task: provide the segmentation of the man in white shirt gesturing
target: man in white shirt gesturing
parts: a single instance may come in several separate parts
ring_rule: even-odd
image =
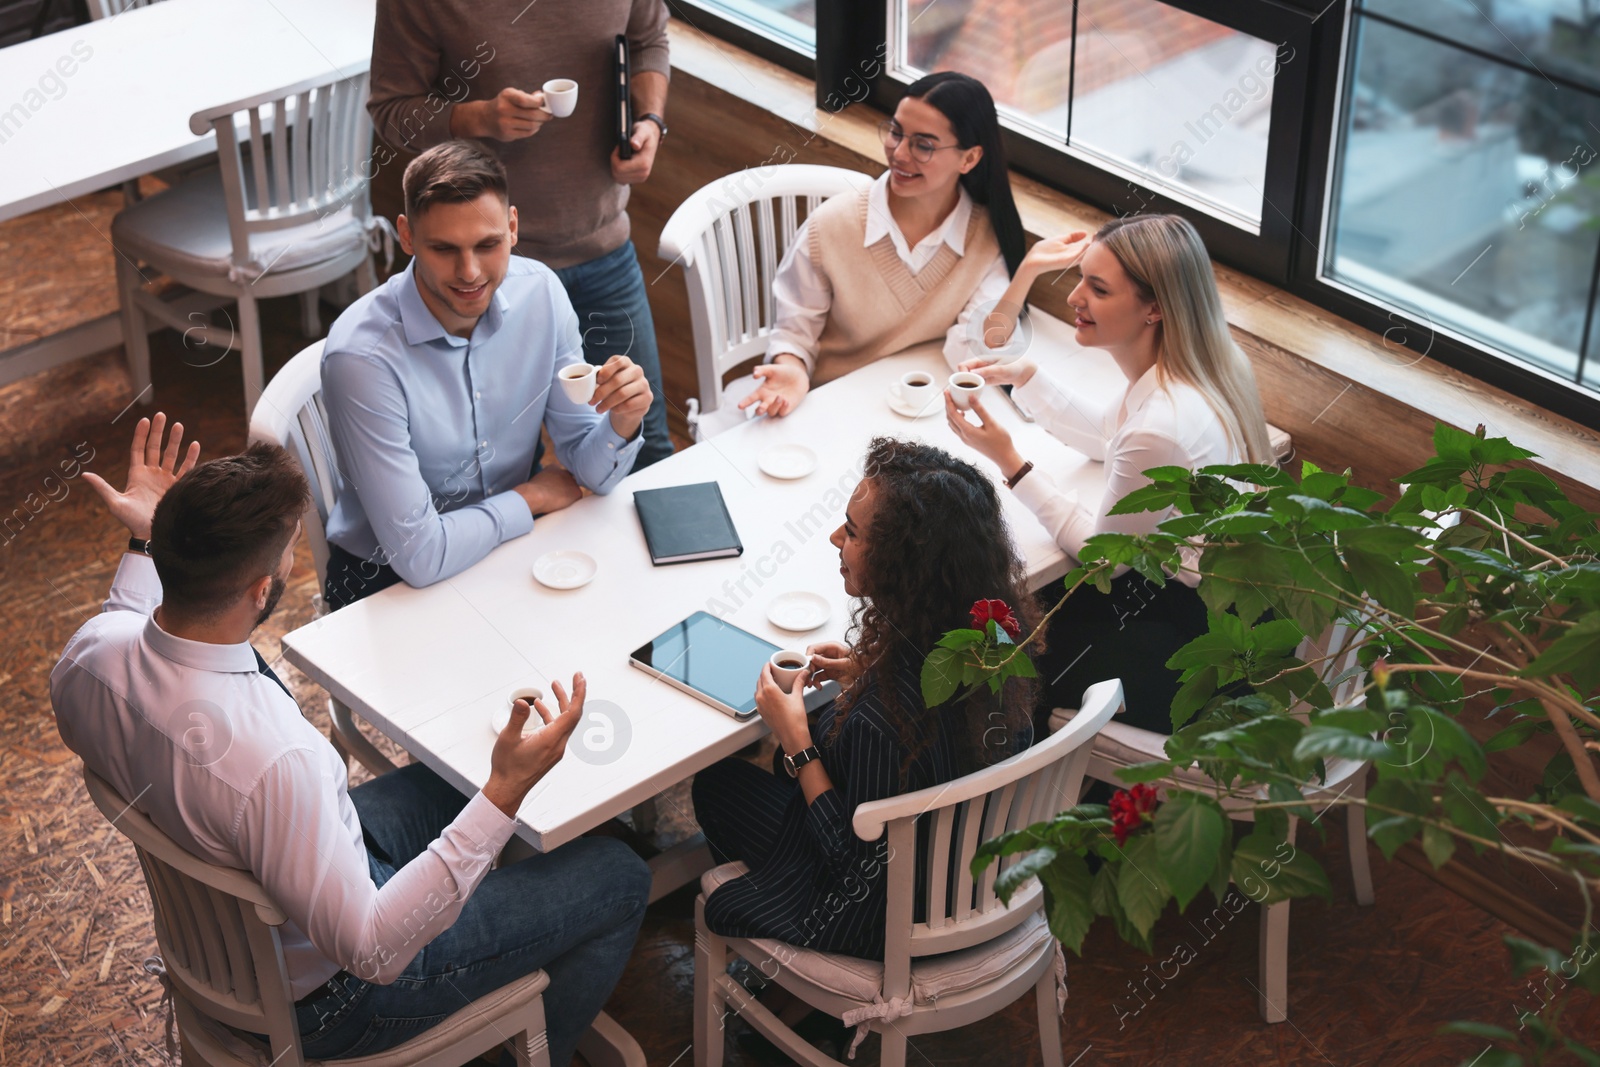
[[[63,741],[183,848],[208,862],[250,871],[289,918],[281,933],[306,1056],[325,1058],[375,1053],[403,1042],[493,989],[542,967],[552,979],[545,997],[552,1062],[564,1065],[623,970],[642,918],[649,888],[649,869],[619,841],[591,837],[492,871],[525,794],[558,762],[582,712],[587,683],[575,674],[571,694],[554,682],[559,715],[534,702],[545,726],[524,737],[531,708],[520,700],[495,745],[488,782],[470,801],[419,763],[349,790],[345,765],[247,640],[283,594],[309,493],[290,454],[268,444],[198,466],[198,443],[181,450],[182,426],[175,423],[163,449],[164,414],[135,430],[127,489],[119,492],[93,473],[84,475],[132,536],[101,614],[78,629],[51,675],[52,700]]]

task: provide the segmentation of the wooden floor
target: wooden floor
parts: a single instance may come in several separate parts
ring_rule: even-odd
[[[48,701],[48,673],[65,641],[102,600],[125,539],[81,481],[50,478],[60,461],[94,455],[88,466],[118,482],[125,467],[128,435],[137,416],[119,352],[110,352],[0,389],[0,515],[15,516],[0,540],[0,583],[7,607],[0,619],[0,941],[0,1064],[166,1064],[159,984],[141,966],[154,951],[145,891],[131,850],[89,805],[74,758],[58,739]],[[1471,1061],[1483,1044],[1435,1034],[1443,1022],[1467,1017],[1515,1027],[1515,1010],[1531,999],[1524,983],[1511,979],[1501,939],[1508,929],[1406,866],[1376,861],[1377,906],[1359,909],[1349,899],[1340,823],[1308,843],[1334,876],[1335,900],[1294,905],[1289,1023],[1265,1026],[1256,1014],[1257,912],[1250,906],[1225,923],[1169,914],[1157,929],[1158,956],[1146,957],[1098,928],[1070,969],[1070,997],[1062,1025],[1067,1061],[1076,1064],[1438,1064]],[[102,194],[0,226],[0,344],[16,344],[115,307],[111,252],[102,237],[120,198]],[[692,897],[683,892],[652,907],[632,961],[610,1004],[610,1012],[638,1038],[652,1065],[692,1064]],[[191,428],[212,457],[242,446],[245,426],[237,359],[212,360],[169,332],[152,337],[159,406]],[[1032,1064],[1040,1060],[1030,996],[999,1016],[951,1034],[913,1039],[913,1064]],[[255,642],[295,692],[308,716],[324,726],[323,693],[277,657],[280,634],[308,620],[314,577],[303,557],[289,592]],[[292,300],[266,305],[268,368],[273,370],[302,345]],[[663,827],[679,834],[692,826],[682,789],[663,802]],[[771,1063],[745,1044],[743,1024],[733,1019],[728,1063]],[[1589,1001],[1586,1016],[1569,1017],[1573,1032],[1600,1033],[1600,1005]],[[857,1058],[865,1067],[876,1062],[875,1040]]]

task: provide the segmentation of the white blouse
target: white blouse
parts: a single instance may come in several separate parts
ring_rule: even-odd
[[[1040,367],[1026,384],[1014,388],[1011,395],[1018,406],[1057,437],[1091,459],[1107,463],[1106,488],[1097,509],[1085,506],[1073,491],[1060,489],[1048,473],[1036,467],[1016,485],[1015,494],[1039,519],[1062,549],[1077,559],[1088,537],[1101,533],[1148,534],[1172,514],[1172,510],[1111,516],[1106,513],[1127,494],[1150,483],[1142,472],[1158,466],[1180,466],[1193,470],[1209,465],[1243,462],[1218,416],[1198,389],[1177,380],[1159,381],[1156,368],[1149,369],[1104,411],[1068,392]],[[1191,587],[1199,585],[1198,548],[1184,548],[1178,580]]]
[[[812,261],[808,251],[810,218],[799,227],[774,277],[775,321],[768,337],[767,363],[784,353],[793,354],[803,361],[809,375],[813,370],[816,350],[832,301],[832,285]],[[965,189],[958,186],[958,203],[941,225],[911,248],[888,208],[887,171],[870,186],[863,247],[871,247],[887,235],[901,261],[914,276],[927,266],[944,244],[958,255],[963,255],[973,203]],[[1003,254],[998,254],[946,337],[943,355],[951,368],[972,357],[990,357],[1009,349],[989,350],[982,343],[983,314],[1002,297],[1010,281]]]

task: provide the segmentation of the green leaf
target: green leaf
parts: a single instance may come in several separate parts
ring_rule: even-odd
[[[936,647],[955,650],[959,650],[982,644],[985,638],[984,632],[976,629],[965,628],[949,631],[936,642]]]
[[[1463,832],[1488,841],[1497,841],[1499,834],[1495,811],[1477,790],[1463,781],[1459,775],[1453,773],[1441,796],[1441,803],[1450,822]],[[1485,846],[1473,844],[1474,851],[1481,851]]]
[[[1414,721],[1413,734],[1419,733],[1416,727],[1425,721],[1430,727],[1430,737],[1433,748],[1442,755],[1456,758],[1472,780],[1481,778],[1486,769],[1486,758],[1482,748],[1462,724],[1454,718],[1427,706],[1416,706],[1410,711]]]
[[[1439,1029],[1440,1034],[1456,1034],[1477,1037],[1487,1040],[1495,1040],[1516,1043],[1517,1037],[1515,1033],[1505,1028],[1475,1021],[1457,1021],[1446,1024]]]
[[[1218,672],[1216,666],[1206,666],[1199,670],[1182,685],[1174,697],[1170,713],[1173,731],[1181,728],[1207,703],[1216,692],[1218,680]]]
[[[1593,612],[1578,620],[1577,624],[1568,629],[1537,658],[1519,673],[1526,677],[1537,677],[1569,673],[1580,692],[1591,692],[1600,686],[1600,612]]]
[[[1024,856],[1000,872],[994,883],[995,894],[1009,906],[1012,895],[1026,883],[1057,858],[1056,850],[1048,846],[1042,846]]]
[[[925,706],[933,709],[949,700],[961,683],[962,668],[957,651],[947,648],[936,648],[925,660],[921,673],[921,688]]]
[[[1123,496],[1106,514],[1111,515],[1122,515],[1164,510],[1172,506],[1184,493],[1171,487],[1158,484],[1151,484],[1132,491]]]
[[[1281,809],[1293,816],[1309,820],[1315,817],[1310,805],[1305,803],[1301,790],[1285,781],[1275,780],[1268,783],[1267,792],[1269,800],[1280,804],[1291,805]]]
[[[1044,890],[1047,922],[1053,936],[1077,955],[1081,955],[1082,942],[1094,920],[1095,912],[1090,899],[1093,879],[1083,858],[1075,854],[1062,854],[1037,872]]]
[[[1237,843],[1231,862],[1233,880],[1250,899],[1265,905],[1313,895],[1331,899],[1331,887],[1324,872],[1308,854],[1272,833],[1264,833],[1260,827]]]
[[[1388,748],[1383,742],[1368,735],[1330,726],[1317,725],[1306,728],[1294,750],[1295,759],[1308,761],[1320,758],[1339,757],[1367,761],[1379,759],[1388,753]]]
[[[1506,936],[1502,939],[1510,951],[1513,972],[1518,975],[1524,974],[1542,968],[1558,974],[1565,964],[1571,970],[1567,960],[1567,956],[1562,950],[1513,936]]]
[[[1578,819],[1600,828],[1600,804],[1584,795],[1575,793],[1562,798],[1556,805],[1557,808]]]
[[[1373,809],[1369,816],[1369,836],[1388,859],[1392,859],[1399,847],[1419,833],[1423,824],[1417,816],[1428,814],[1432,806],[1428,788],[1425,784],[1402,778],[1382,778],[1369,790],[1368,800]],[[1395,809],[1395,814],[1383,809]]]
[[[1117,898],[1128,921],[1141,935],[1146,937],[1161,913],[1171,893],[1164,881],[1155,836],[1141,832],[1130,837],[1122,849],[1125,858],[1116,881]]]
[[[1498,752],[1521,746],[1535,736],[1550,729],[1549,722],[1531,718],[1526,718],[1510,725],[1489,738],[1482,746],[1486,752]]]
[[[1458,1067],[1524,1067],[1526,1060],[1520,1055],[1508,1050],[1489,1048],[1469,1060],[1463,1060]]]
[[[1415,578],[1391,558],[1356,547],[1344,547],[1343,556],[1350,573],[1361,587],[1383,606],[1406,617],[1414,615],[1417,596],[1417,584]]]
[[[1446,830],[1432,824],[1428,824],[1423,827],[1422,838],[1422,849],[1435,869],[1443,867],[1452,857],[1456,848],[1454,836]]]
[[[1170,760],[1157,760],[1132,764],[1116,770],[1117,777],[1122,781],[1131,785],[1159,780],[1172,774],[1176,765]]]
[[[1218,863],[1221,842],[1228,832],[1228,819],[1215,799],[1193,792],[1181,791],[1172,793],[1156,812],[1155,823],[1156,850],[1164,879],[1182,911],[1209,880]]]

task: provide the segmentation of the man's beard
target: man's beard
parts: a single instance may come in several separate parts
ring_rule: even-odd
[[[286,589],[286,581],[272,575],[269,590],[269,594],[265,605],[255,623],[256,627],[262,625],[272,614]]]

